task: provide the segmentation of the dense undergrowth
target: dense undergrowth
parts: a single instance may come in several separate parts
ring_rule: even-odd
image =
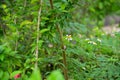
[[[15,0],[11,1],[7,0],[5,1],[0,1],[0,40],[0,80],[57,80],[120,80],[120,48],[119,50],[120,44],[120,33],[118,32],[113,33],[115,36],[107,35],[99,28],[103,25],[102,20],[105,15],[109,13],[106,11],[113,12],[119,13],[119,7],[116,7],[120,1],[109,0],[107,1],[97,0],[93,3],[89,0],[43,0],[41,6],[38,0]],[[36,51],[38,51],[38,59],[36,56]],[[38,15],[41,8],[41,14],[39,17]],[[37,62],[37,68],[34,66]],[[113,7],[111,9],[111,3]],[[90,6],[87,9],[86,6]],[[107,6],[109,8],[103,8]],[[38,46],[38,50],[36,49]],[[35,41],[38,40],[38,44],[37,41]],[[38,29],[39,26],[39,31]],[[64,74],[64,79],[63,77]]]

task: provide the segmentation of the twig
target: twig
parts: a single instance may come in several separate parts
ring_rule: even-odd
[[[39,48],[38,50],[39,46],[39,40],[40,34],[39,36],[40,24],[41,20],[40,15],[41,17],[41,12],[42,0],[40,0],[40,7],[38,13],[38,17],[37,30],[37,34],[36,41],[37,39],[36,48],[35,58],[36,56],[35,68],[39,67],[38,66],[38,58]]]
[[[18,37],[15,41],[15,51],[17,51],[18,45]],[[15,25],[17,22],[16,21],[16,17],[14,20]],[[19,33],[17,29],[16,28],[16,33]],[[16,35],[19,36],[19,35],[20,34]]]
[[[56,27],[57,25],[57,29],[58,31],[60,36],[61,46],[62,51],[63,63],[65,66],[65,68],[63,69],[65,80],[68,80],[68,73],[67,68],[66,55],[65,48],[64,48],[63,35],[62,31],[58,25],[57,23]]]
[[[27,2],[28,1],[24,0],[24,7],[26,7],[27,3]]]
[[[65,66],[65,68],[63,69],[65,80],[68,80],[68,76],[67,71],[68,73],[67,69],[66,56],[66,55],[64,47],[63,36],[62,30],[60,28],[58,24],[56,24],[57,29],[59,33],[60,37],[61,46],[63,59],[63,63]],[[48,0],[50,1],[51,9],[54,9],[53,5],[53,1],[52,0]]]

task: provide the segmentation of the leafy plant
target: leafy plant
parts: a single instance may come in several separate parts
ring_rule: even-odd
[[[102,20],[105,16],[114,12],[117,14],[119,13],[119,0],[110,0],[104,1],[100,0],[96,0],[92,3],[91,0],[11,0],[13,1],[8,0],[0,1],[0,59],[0,79],[5,80],[13,79],[24,80],[40,80],[44,79],[51,80],[105,80],[120,80],[120,74],[119,70],[120,64],[120,49],[119,51],[120,43],[120,36],[119,32],[113,34],[115,36],[107,35],[99,28],[103,26]]]

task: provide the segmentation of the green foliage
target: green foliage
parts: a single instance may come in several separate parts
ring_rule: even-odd
[[[77,47],[72,45],[70,50],[70,48],[67,50],[70,56],[68,62],[69,74],[71,77],[72,78],[76,80],[84,80],[82,79],[88,80],[92,80],[96,79],[100,80],[109,79],[119,79],[118,75],[120,74],[120,71],[118,71],[120,65],[119,64],[119,57],[118,59],[119,54],[119,50],[118,46],[120,46],[119,41],[118,35],[113,37],[112,37],[108,35],[102,35],[103,33],[100,36],[96,37],[86,38],[85,40],[84,36],[80,38],[73,37],[73,39],[79,39],[79,41],[79,43],[73,45],[78,45]]]
[[[58,70],[56,70],[52,72],[51,73],[48,77],[47,80],[64,80],[64,78],[60,71]],[[30,76],[29,80],[42,80],[39,70],[40,69],[34,69],[31,76]]]
[[[51,8],[49,0],[43,0],[43,4],[44,5],[39,5],[39,0],[4,0],[0,2],[0,58],[0,80],[7,80],[11,79],[14,80],[14,77],[18,74],[20,74],[20,78],[17,80],[40,80],[44,79],[51,80],[64,80],[62,73],[65,72],[62,70],[68,68],[68,76],[70,80],[120,80],[120,49],[119,51],[120,43],[120,33],[114,33],[114,36],[106,35],[100,28],[91,26],[98,26],[102,27],[103,25],[102,21],[98,21],[103,19],[107,15],[115,13],[115,14],[119,14],[120,5],[119,7],[120,0],[96,0],[92,2],[91,0],[53,0],[53,4],[54,8],[52,10]],[[38,33],[40,38],[38,42],[39,52],[38,59],[36,60],[35,55],[36,45],[36,38]],[[41,19],[39,29],[41,29],[37,32],[38,16],[39,6],[43,7],[42,8]],[[63,63],[63,59],[62,54],[64,50],[67,56],[67,67]],[[34,69],[35,61],[38,61],[38,70]],[[56,27],[59,26],[61,30],[61,33]],[[60,34],[63,33],[61,41]],[[61,44],[63,45],[61,49]],[[61,69],[60,70],[55,69]],[[41,69],[41,74],[40,72]]]

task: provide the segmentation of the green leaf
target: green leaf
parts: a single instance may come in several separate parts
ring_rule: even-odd
[[[93,12],[95,12],[95,9],[92,7],[90,7],[90,11]]]
[[[4,72],[3,77],[2,75],[2,80],[9,80],[9,73],[8,72]]]
[[[32,24],[32,22],[27,20],[23,21],[20,25],[22,27],[25,25]]]
[[[103,9],[103,3],[101,1],[99,4],[99,8],[102,9]]]
[[[39,42],[39,47],[41,47],[44,41],[43,40],[39,40],[38,44]]]
[[[31,0],[31,4],[33,4],[39,1],[37,0]]]
[[[4,4],[2,6],[4,9],[8,6]]]
[[[55,70],[57,71],[53,71],[48,77],[47,80],[65,80],[63,76],[59,70]]]
[[[62,10],[64,10],[66,6],[66,4],[62,4],[61,7]]]
[[[41,34],[46,32],[50,30],[48,29],[42,29],[40,32]]]
[[[0,69],[0,78],[2,78],[3,74],[3,70]]]
[[[40,69],[34,69],[34,70],[29,80],[42,80],[39,70]]]
[[[42,20],[49,20],[49,18],[47,17],[42,17]]]
[[[4,55],[2,55],[4,54],[0,55],[0,60],[3,61],[4,59]]]

